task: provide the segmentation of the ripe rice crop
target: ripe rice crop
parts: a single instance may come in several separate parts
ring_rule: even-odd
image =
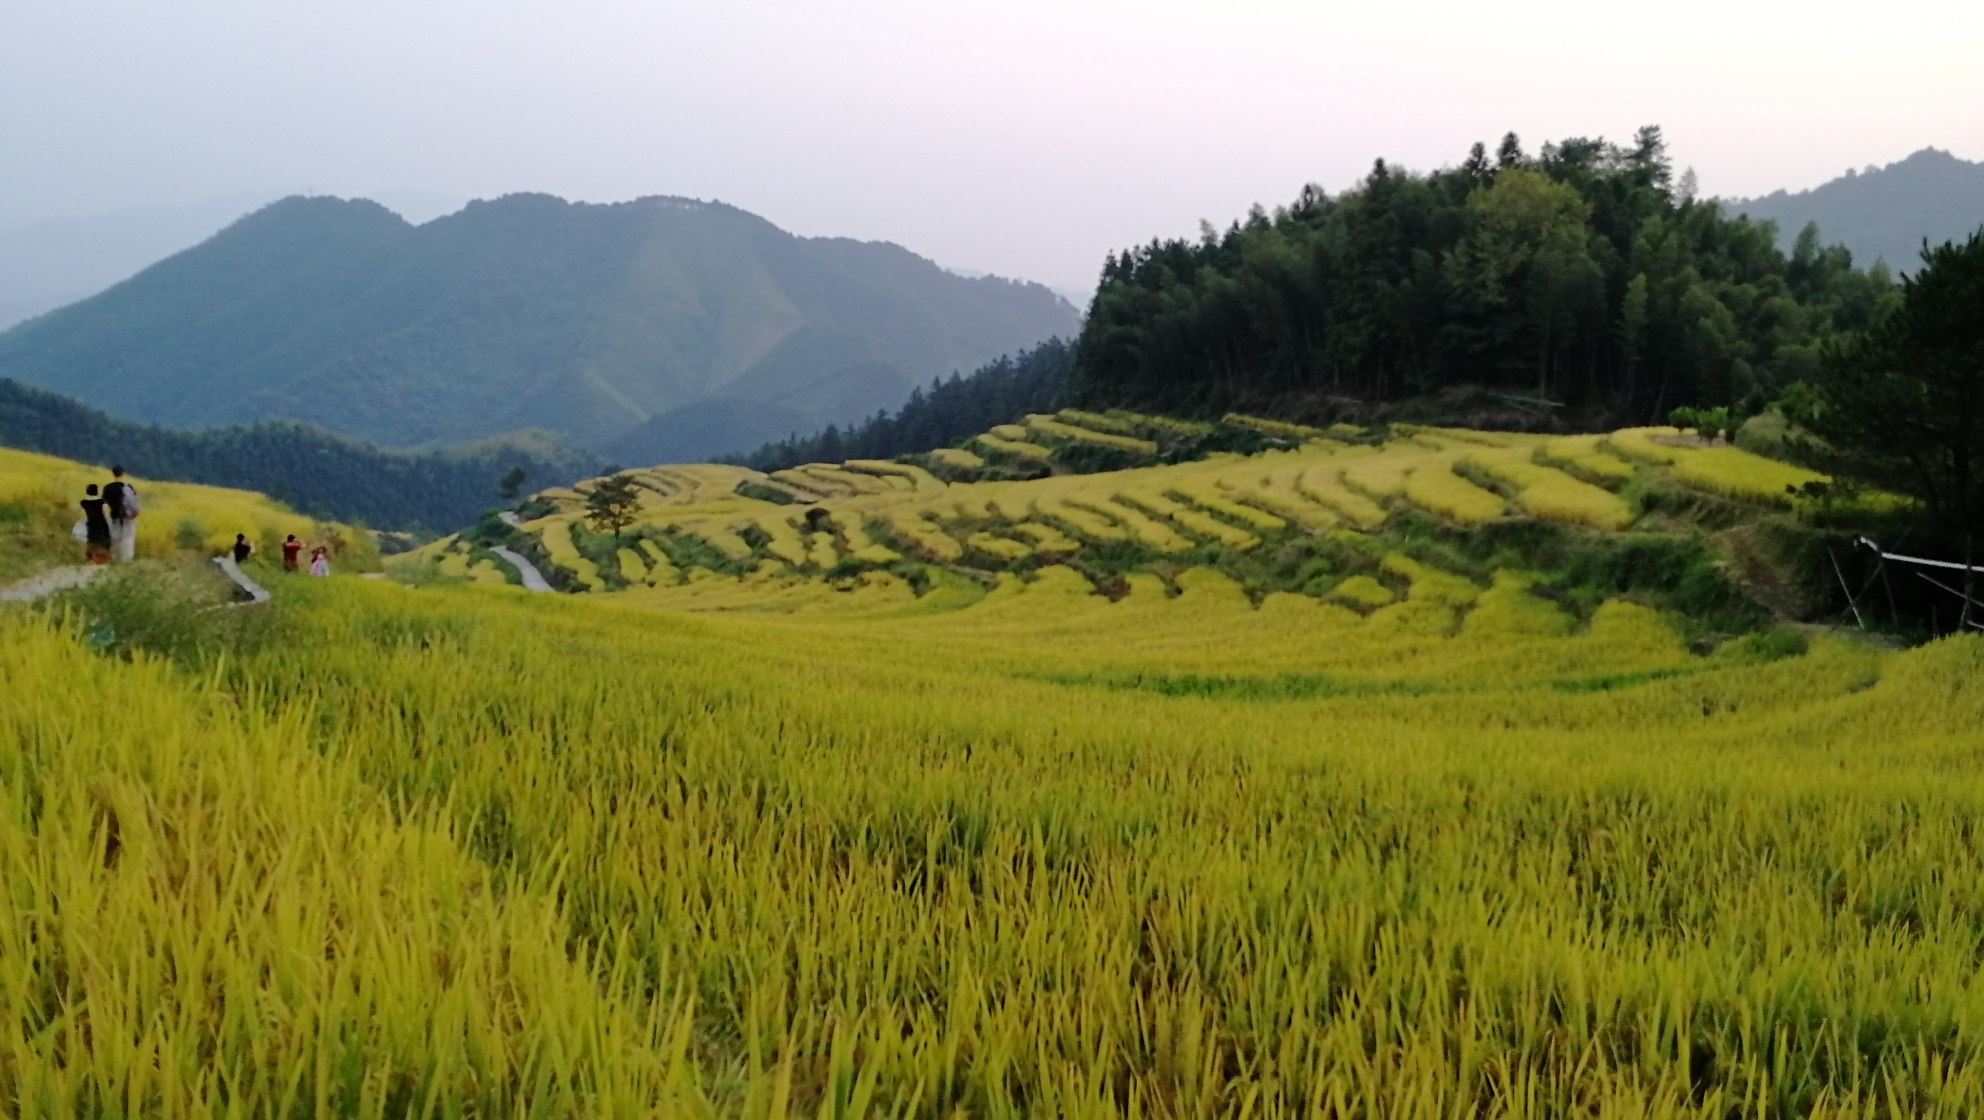
[[[975,442],[983,448],[995,453],[1031,459],[1046,459],[1052,456],[1051,449],[1034,443],[1007,438],[992,434],[983,434],[975,437]],[[1005,428],[1017,427],[1010,425],[1001,425]]]
[[[1234,499],[1261,507],[1313,533],[1323,532],[1335,527],[1342,518],[1335,511],[1312,500],[1299,490],[1298,483],[1304,471],[1313,468],[1305,458],[1285,465],[1279,465],[1257,477],[1253,471],[1230,472],[1218,478],[1218,485],[1228,491]]]
[[[1383,447],[1379,453],[1350,460],[1340,469],[1343,482],[1355,491],[1380,499],[1403,494],[1407,476],[1416,468],[1432,462],[1438,470],[1444,470],[1451,457],[1442,456],[1436,459],[1426,453],[1428,449],[1410,444],[1396,444]]]
[[[1222,419],[1222,423],[1249,428],[1271,435],[1304,440],[1324,437],[1326,433],[1322,430],[1308,426],[1234,413],[1228,413]]]
[[[1403,491],[1406,497],[1415,504],[1464,525],[1478,524],[1502,516],[1506,507],[1502,499],[1492,492],[1477,486],[1456,474],[1449,467],[1450,459],[1441,457],[1411,471],[1404,480]]]
[[[844,465],[844,469],[908,482],[913,491],[924,493],[939,493],[947,489],[946,484],[922,468],[911,464],[902,464],[884,460],[849,459]]]
[[[1793,496],[1786,488],[1800,488],[1808,483],[1829,481],[1828,476],[1731,447],[1722,446],[1687,450],[1674,457],[1671,470],[1676,478],[1692,486],[1730,497],[1787,507],[1793,505]]]
[[[1299,478],[1297,486],[1300,493],[1340,513],[1346,520],[1363,529],[1374,529],[1382,525],[1388,516],[1385,509],[1363,494],[1352,490],[1343,482],[1341,466],[1325,464],[1307,468]]]
[[[1137,424],[1129,419],[1068,408],[1059,410],[1054,417],[1066,424],[1095,431],[1128,436],[1134,436],[1137,430]]]
[[[956,562],[963,557],[963,549],[958,541],[926,518],[924,509],[896,509],[889,512],[886,523],[898,538],[917,547],[921,551],[941,561]]]
[[[644,554],[648,567],[647,582],[654,585],[672,584],[679,582],[680,574],[666,554],[655,541],[644,538],[637,543]]]
[[[1189,508],[1180,508],[1170,516],[1174,522],[1199,535],[1217,540],[1230,547],[1242,550],[1249,550],[1259,545],[1259,539],[1247,531],[1198,510]]]
[[[806,555],[809,562],[823,570],[831,568],[838,562],[839,556],[835,548],[834,535],[828,531],[809,534]]]
[[[726,525],[720,528],[710,521],[690,530],[713,546],[730,560],[741,561],[749,559],[755,552],[751,544],[738,534],[739,525]]]
[[[1529,448],[1517,447],[1509,449],[1468,453],[1464,461],[1517,491],[1517,502],[1526,512],[1544,519],[1581,524],[1604,531],[1622,531],[1632,520],[1632,511],[1625,501],[1607,490],[1576,479],[1556,469],[1532,462]]]
[[[835,519],[848,546],[848,554],[853,558],[871,563],[886,564],[901,559],[900,554],[874,541],[860,522],[855,516],[837,515]]]
[[[1065,523],[1073,528],[1077,534],[1092,541],[1103,542],[1126,539],[1128,534],[1114,522],[1084,506],[1061,498],[1043,498],[1036,501],[1035,508],[1040,516]]]
[[[1480,588],[1465,579],[1418,562],[1401,553],[1392,553],[1383,558],[1381,566],[1386,570],[1406,578],[1409,582],[1408,598],[1453,607],[1465,606],[1474,603],[1482,593]]]
[[[950,466],[965,469],[978,469],[985,465],[984,458],[968,450],[960,448],[940,448],[927,453],[933,458]]]
[[[1682,434],[1678,428],[1660,426],[1617,430],[1605,437],[1603,444],[1632,459],[1664,465],[1672,463],[1682,450],[1676,446],[1656,442],[1652,436],[1678,437]]]
[[[1216,426],[1205,422],[1142,414],[1118,409],[1110,409],[1105,415],[1111,419],[1121,421],[1137,428],[1152,428],[1185,436],[1210,434]]]
[[[807,562],[807,550],[799,532],[785,514],[764,514],[754,519],[753,524],[767,538],[765,548],[769,555],[789,565],[798,566]]]
[[[967,541],[968,547],[1004,560],[1014,560],[1023,559],[1032,554],[1034,550],[1031,546],[1016,540],[996,536],[990,533],[981,531],[971,534]]]
[[[632,585],[646,583],[649,578],[648,568],[637,551],[625,547],[615,550],[621,578]]]
[[[1354,575],[1337,584],[1331,591],[1331,595],[1360,606],[1375,608],[1392,603],[1397,598],[1393,592],[1371,576],[1365,575]]]
[[[989,433],[996,438],[1012,441],[1022,441],[1031,437],[1027,426],[1023,424],[998,424],[989,429]]]
[[[1530,580],[1518,573],[1497,570],[1490,589],[1479,594],[1463,621],[1463,632],[1470,636],[1560,636],[1570,632],[1577,621],[1548,600],[1529,593]]]
[[[606,591],[606,585],[598,573],[596,564],[576,551],[570,533],[570,520],[554,517],[531,523],[530,528],[537,531],[552,564],[571,573],[583,587],[592,592]]]
[[[1077,551],[1080,546],[1052,526],[1037,522],[1026,522],[1012,526],[1012,533],[1033,540],[1036,551],[1047,554],[1063,554]]]
[[[1535,442],[1535,438],[1511,433],[1495,432],[1416,425],[1393,425],[1393,430],[1415,437],[1427,437],[1440,442],[1458,442],[1496,448],[1528,447]]]
[[[1648,609],[1608,603],[1576,634],[1471,624],[1509,584],[1499,579],[1453,637],[1450,606],[1407,598],[1358,623],[1272,595],[1257,609],[1216,573],[1185,573],[1172,600],[1144,580],[1113,604],[1063,567],[959,609],[931,611],[885,572],[849,587],[763,576],[572,599],[458,585],[412,590],[355,580],[295,581],[285,605],[298,638],[200,674],[94,655],[82,636],[17,613],[0,617],[0,880],[11,902],[0,916],[0,1090],[14,1111],[59,1115],[1385,1115],[1970,1115],[1984,1107],[1984,1057],[1973,1028],[1984,783],[1968,764],[1984,714],[1984,639],[1953,639],[1899,654],[1826,637],[1781,662],[1697,656]]]
[[[1230,519],[1239,521],[1258,531],[1278,532],[1287,529],[1287,522],[1282,518],[1264,510],[1228,500],[1215,486],[1202,482],[1181,482],[1173,492],[1210,513],[1224,514]]]
[[[1154,442],[1106,432],[1096,431],[1059,422],[1051,416],[1037,414],[1026,417],[1027,429],[1053,438],[1110,447],[1147,455],[1156,454],[1157,446]]]
[[[1588,475],[1614,482],[1623,482],[1632,478],[1635,472],[1631,464],[1615,456],[1604,453],[1599,447],[1605,437],[1601,435],[1581,435],[1552,439],[1545,444],[1542,454],[1545,462],[1555,465],[1568,465]]]
[[[851,486],[841,482],[803,473],[797,470],[789,469],[772,472],[767,478],[794,492],[808,502],[828,497],[852,495],[856,492]]]
[[[795,469],[804,477],[834,489],[836,493],[860,495],[887,494],[896,489],[885,477],[854,471],[844,470],[840,466],[831,464],[810,464]]]
[[[493,586],[510,586],[509,579],[503,568],[493,561],[484,559],[477,561],[468,568],[467,575],[473,582]]]
[[[1156,507],[1159,502],[1166,506],[1173,505],[1148,493],[1132,492],[1110,499],[1078,502],[1085,507],[1117,521],[1138,540],[1164,553],[1183,553],[1194,547],[1194,542],[1179,534],[1167,525],[1142,512],[1148,510],[1166,517],[1166,511]]]

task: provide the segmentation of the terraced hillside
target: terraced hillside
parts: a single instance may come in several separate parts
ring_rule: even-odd
[[[1441,571],[1468,589],[1446,595],[1461,616],[1505,574],[1582,621],[1605,598],[1622,594],[1712,619],[1710,627],[1737,633],[1798,612],[1771,568],[1796,561],[1766,547],[1762,522],[1794,526],[1804,487],[1822,476],[1668,428],[1630,429],[1603,436],[1548,437],[1423,428],[1397,429],[1382,443],[1348,427],[1329,432],[1236,416],[1218,427],[1139,416],[1069,411],[996,428],[961,446],[904,461],[809,465],[764,474],[733,466],[678,465],[631,472],[642,498],[637,520],[618,540],[593,531],[582,512],[594,481],[537,495],[516,538],[571,590],[631,593],[648,605],[689,610],[797,610],[844,606],[856,592],[882,588],[906,601],[938,589],[965,599],[1064,565],[1105,597],[1180,589],[1183,573],[1209,569],[1237,584],[1256,604],[1273,593],[1294,593],[1364,615],[1381,615],[1412,592],[1411,564]],[[1217,428],[1267,450],[1166,463],[1181,448],[1203,448]],[[1148,465],[1076,474],[1093,447]],[[472,535],[440,543],[415,561],[479,548]]]

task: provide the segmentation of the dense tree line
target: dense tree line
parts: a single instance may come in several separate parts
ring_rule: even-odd
[[[1074,346],[1056,337],[1014,356],[1003,356],[966,375],[954,374],[947,380],[934,380],[927,391],[919,387],[893,416],[882,410],[864,422],[844,429],[831,425],[816,434],[764,445],[751,454],[724,459],[767,472],[811,462],[841,462],[851,458],[887,459],[949,445],[1026,414],[1053,408],[1064,389],[1074,358]]]
[[[142,477],[242,488],[267,493],[304,513],[391,529],[445,529],[470,523],[497,503],[505,474],[521,466],[532,488],[564,484],[597,472],[598,462],[584,452],[553,446],[532,448],[493,443],[422,455],[385,451],[308,425],[275,420],[194,432],[121,421],[61,395],[0,378],[0,445],[96,464],[120,464]]]
[[[1984,229],[1962,241],[1923,250],[1921,269],[1904,280],[1896,306],[1869,330],[1841,338],[1827,348],[1818,380],[1788,393],[1782,410],[1811,438],[1794,438],[1793,448],[1836,476],[1876,485],[1917,499],[1933,544],[1970,551],[1984,542]]]
[[[1729,217],[1674,178],[1659,128],[1647,127],[1625,148],[1596,139],[1568,139],[1527,155],[1512,133],[1492,158],[1479,143],[1459,166],[1420,176],[1378,162],[1361,185],[1334,198],[1311,185],[1292,204],[1269,213],[1258,207],[1223,233],[1205,226],[1199,241],[1161,241],[1109,256],[1080,341],[1069,388],[1072,403],[1206,415],[1243,407],[1299,418],[1328,419],[1360,404],[1403,399],[1468,384],[1557,403],[1586,423],[1655,421],[1678,406],[1757,405],[1815,374],[1823,346],[1835,333],[1867,327],[1894,291],[1885,270],[1857,271],[1845,249],[1823,247],[1808,227],[1787,257],[1769,224]]]

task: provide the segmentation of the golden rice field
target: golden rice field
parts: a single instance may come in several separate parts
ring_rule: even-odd
[[[393,562],[412,585],[342,578],[279,583],[271,642],[191,665],[96,652],[115,615],[0,610],[0,1073],[5,1116],[1418,1117],[1977,1116],[1984,1106],[1984,637],[1892,651],[1814,627],[1694,645],[1669,616],[1633,600],[1573,604],[1500,560],[1475,573],[1444,570],[1371,533],[1406,512],[1459,524],[1558,519],[1586,534],[1632,528],[1638,487],[1674,484],[1767,509],[1778,465],[1653,429],[1565,439],[1417,428],[1382,446],[1304,430],[1295,449],[1087,475],[949,485],[916,464],[811,465],[770,475],[711,464],[646,469],[637,526],[620,541],[589,536],[579,512],[590,483],[542,495],[525,541],[581,595],[525,595],[463,533]],[[1245,586],[1216,566],[1305,539],[1357,550],[1367,566],[1299,593]],[[1151,431],[1156,419],[1069,411],[1040,423]]]
[[[980,587],[944,578],[921,595],[879,570],[844,590],[757,573],[612,594],[548,596],[446,581],[417,588],[343,578],[282,585],[285,641],[202,669],[110,659],[43,615],[0,613],[0,1073],[7,1115],[696,1116],[1969,1116],[1984,1108],[1983,857],[1984,639],[1953,639],[1898,654],[1818,633],[1801,656],[1741,640],[1699,656],[1653,610],[1613,601],[1579,624],[1504,572],[1487,588],[1394,555],[1370,613],[1289,593],[1254,601],[1215,571],[1136,577],[1114,602],[1065,565]],[[814,595],[814,609],[703,614],[681,609],[698,592],[741,603]]]

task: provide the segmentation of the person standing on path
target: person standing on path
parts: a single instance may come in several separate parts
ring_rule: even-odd
[[[281,544],[282,558],[282,565],[285,571],[292,572],[298,571],[299,565],[299,555],[303,546],[297,539],[294,534],[289,534]]]
[[[308,574],[315,576],[328,576],[330,572],[328,557],[328,549],[320,544],[313,552]]]
[[[124,479],[125,469],[119,465],[112,465],[113,480],[103,491],[109,516],[112,542],[112,558],[119,562],[129,562],[135,557],[136,522],[140,514],[140,502],[134,486]]]
[[[99,487],[95,484],[89,484],[86,489],[86,498],[80,502],[85,515],[86,562],[95,565],[103,565],[109,562],[112,543],[111,525],[106,511],[107,499],[99,496]]]
[[[253,547],[246,539],[244,534],[238,534],[231,550],[234,561],[238,565],[246,561],[249,556],[253,551]]]

